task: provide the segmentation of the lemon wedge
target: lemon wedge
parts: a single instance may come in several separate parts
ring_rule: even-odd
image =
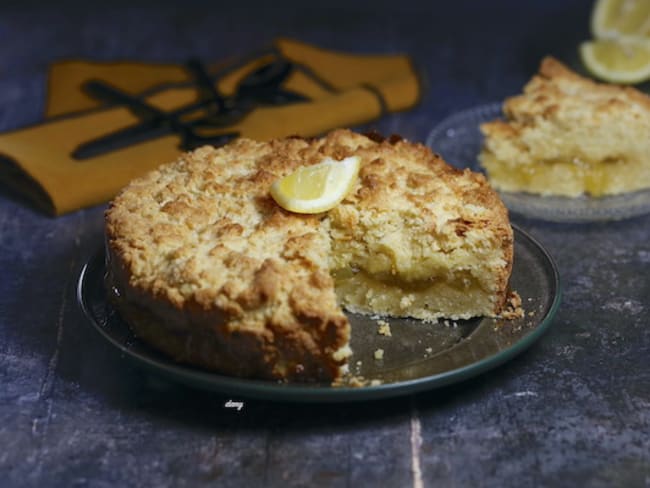
[[[592,10],[591,21],[591,28],[593,36],[598,39],[620,39],[629,37],[650,39],[650,0],[597,0]]]
[[[637,83],[650,79],[650,40],[634,40],[628,39],[624,41],[602,40],[587,41],[581,44],[579,49],[582,61],[588,70],[595,76],[608,82],[617,83]]]
[[[280,206],[287,210],[298,213],[311,214],[323,212],[331,209],[340,203],[351,190],[357,178],[360,166],[360,158],[353,156],[339,161],[328,158],[315,165],[301,167],[290,174],[274,182],[271,188],[271,196]]]

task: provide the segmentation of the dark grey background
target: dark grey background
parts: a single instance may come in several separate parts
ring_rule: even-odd
[[[409,397],[361,404],[296,405],[247,400],[242,411],[223,408],[229,398],[162,382],[133,367],[88,326],[76,303],[74,288],[81,265],[102,245],[102,206],[55,218],[42,215],[6,189],[0,187],[0,487],[145,486],[420,486],[484,486],[507,487],[540,486],[650,487],[650,215],[621,222],[578,225],[552,224],[515,217],[515,221],[540,240],[557,260],[564,286],[564,300],[551,330],[526,353],[494,371],[458,385]],[[437,122],[454,112],[516,93],[536,68],[543,54],[553,54],[579,70],[576,45],[588,37],[589,1],[555,1],[345,2],[336,0],[311,6],[310,2],[140,2],[136,7],[124,2],[46,4],[42,2],[0,4],[0,129],[5,130],[41,120],[47,67],[54,60],[72,57],[106,60],[182,61],[193,55],[212,61],[260,48],[281,34],[330,48],[362,53],[407,52],[415,59],[427,87],[422,103],[411,111],[390,115],[368,127],[422,141]]]

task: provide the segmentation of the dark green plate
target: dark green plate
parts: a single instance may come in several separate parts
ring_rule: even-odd
[[[351,373],[369,379],[381,380],[381,384],[358,387],[335,387],[325,384],[289,384],[229,377],[176,363],[135,338],[129,328],[107,302],[103,279],[105,269],[103,252],[98,253],[83,268],[78,281],[78,300],[83,310],[96,330],[128,358],[154,372],[185,384],[230,395],[281,401],[314,402],[342,402],[386,398],[431,389],[458,382],[492,369],[522,352],[541,336],[551,323],[560,302],[559,276],[553,260],[540,244],[515,226],[515,257],[510,286],[521,295],[525,314],[523,318],[509,321],[485,318],[427,323],[411,319],[387,319],[392,332],[390,337],[378,334],[378,318],[349,314],[353,329],[352,348],[354,353],[350,360]],[[376,349],[384,349],[383,360],[374,359]]]

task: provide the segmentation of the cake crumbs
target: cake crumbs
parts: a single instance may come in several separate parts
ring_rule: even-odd
[[[352,375],[337,379],[330,385],[333,387],[348,387],[359,388],[369,386],[378,386],[384,383],[379,379],[368,379],[361,375]]]
[[[458,323],[454,321],[451,321],[447,319],[446,318],[443,322],[443,325],[448,328],[456,328],[458,327]]]
[[[519,294],[515,291],[511,291],[508,296],[506,302],[506,306],[499,316],[501,318],[508,320],[512,320],[524,317],[525,313],[522,307],[522,300]]]
[[[377,329],[378,334],[389,337],[393,336],[392,335],[392,331],[391,333],[390,325],[387,321],[383,320],[380,320],[376,323],[379,325],[378,330]]]
[[[380,348],[376,350],[375,349],[374,356],[375,360],[382,360],[384,357],[384,350]]]
[[[367,381],[364,377],[359,375],[349,376],[345,378],[339,378],[335,380],[332,384],[333,387],[352,386],[350,387],[356,388],[367,385]]]

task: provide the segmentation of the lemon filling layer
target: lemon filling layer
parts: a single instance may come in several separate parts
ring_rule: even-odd
[[[570,161],[558,159],[540,161],[533,164],[514,165],[505,163],[487,151],[482,156],[481,161],[486,170],[493,185],[498,189],[506,191],[526,191],[544,195],[553,194],[573,197],[585,193],[595,197],[634,191],[650,187],[650,166],[639,161],[628,161],[624,159],[611,159],[600,162],[587,161],[577,158]]]
[[[356,313],[385,315],[396,317],[411,317],[424,320],[435,320],[441,317],[456,319],[464,319],[479,315],[490,315],[494,307],[494,294],[486,292],[477,279],[468,273],[463,273],[451,280],[436,278],[408,283],[396,279],[390,280],[385,277],[377,277],[363,270],[348,270],[334,271],[335,289],[339,302],[345,309]]]

